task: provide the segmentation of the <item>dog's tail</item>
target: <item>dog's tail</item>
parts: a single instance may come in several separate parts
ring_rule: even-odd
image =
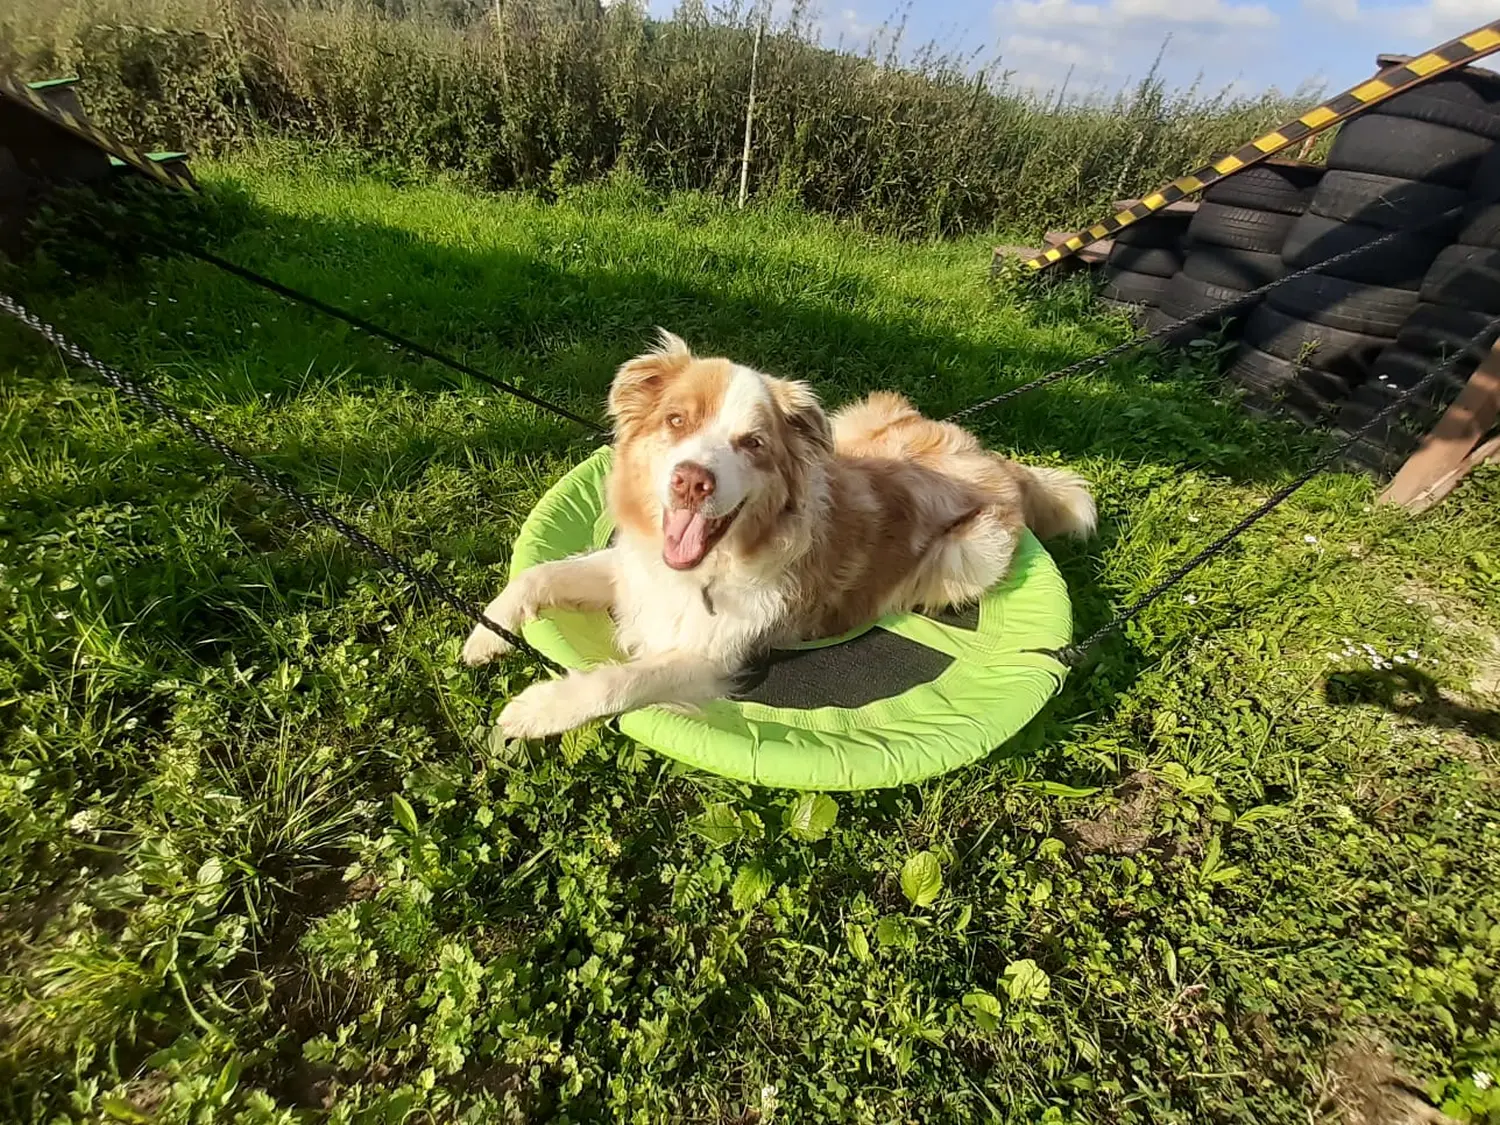
[[[1087,537],[1094,532],[1097,520],[1096,507],[1085,480],[1077,474],[1063,469],[1016,466],[1020,470],[1026,523],[1039,538],[1046,539],[1066,535]]]

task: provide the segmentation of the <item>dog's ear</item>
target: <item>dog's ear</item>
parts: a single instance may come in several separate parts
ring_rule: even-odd
[[[647,418],[668,381],[686,367],[692,358],[689,348],[681,338],[663,329],[658,329],[658,342],[655,348],[623,364],[615,375],[608,398],[608,410],[618,432],[624,433]]]
[[[773,397],[782,416],[794,434],[817,453],[832,454],[834,445],[831,425],[816,394],[806,382],[778,380],[772,383]]]

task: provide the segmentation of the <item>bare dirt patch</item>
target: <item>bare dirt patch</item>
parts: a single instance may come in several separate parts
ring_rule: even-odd
[[[1333,1125],[1458,1125],[1427,1100],[1414,1080],[1400,1070],[1389,1050],[1378,1042],[1360,1041],[1346,1044],[1333,1053],[1319,1091],[1314,1120]]]
[[[1151,842],[1154,817],[1162,784],[1156,776],[1147,771],[1137,771],[1127,777],[1114,791],[1115,803],[1093,818],[1065,821],[1059,836],[1074,850],[1089,854],[1133,855],[1139,852]]]

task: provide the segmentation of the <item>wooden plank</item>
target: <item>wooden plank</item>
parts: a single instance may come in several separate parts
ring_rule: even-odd
[[[1380,498],[1380,502],[1397,504],[1415,511],[1435,503],[1430,494],[1441,482],[1448,481],[1444,495],[1453,488],[1472,465],[1468,460],[1477,443],[1482,440],[1500,414],[1500,340],[1471,375],[1463,390],[1422,443],[1401,468]]]
[[[1405,506],[1415,514],[1425,512],[1451,493],[1473,469],[1484,462],[1500,460],[1500,437],[1495,437],[1479,446],[1465,458],[1461,464],[1435,481]]]
[[[1093,265],[1102,264],[1106,261],[1114,244],[1113,239],[1105,239],[1086,247],[1075,256],[1084,263]],[[1063,231],[1049,231],[1044,236],[1045,247],[1059,246],[1073,236],[1075,232]]]

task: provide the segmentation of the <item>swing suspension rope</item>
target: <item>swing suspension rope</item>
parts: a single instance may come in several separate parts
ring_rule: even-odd
[[[260,489],[289,501],[315,523],[326,526],[461,615],[484,626],[544,668],[557,673],[566,671],[523,639],[469,605],[453,587],[396,554],[238,452],[144,386],[86,352],[8,295],[0,293],[0,310],[43,337],[71,359],[95,373],[119,393],[180,428],[201,445],[220,456]],[[1048,653],[1068,667],[1077,667],[1101,639],[1126,626],[1195,571],[1225,551],[1230,544],[1444,376],[1454,371],[1465,355],[1493,341],[1500,327],[1497,315],[1459,351],[1396,396],[1387,405],[1210,544],[1179,565],[1118,614],[1079,641]],[[1398,240],[1422,233],[1457,218],[1472,203],[1450,209],[1414,226],[1393,231],[1272,282],[964,408],[948,416],[948,422],[967,418],[1076,374],[1099,367],[1191,325],[1226,314],[1284,285]],[[183,247],[192,256],[255,285],[347,323],[356,328],[602,434],[606,428],[560,406],[380,326],[201,249]]]
[[[474,609],[450,586],[393,553],[325,507],[278,478],[222,441],[171,405],[152,390],[106,364],[64,337],[59,330],[35,315],[8,295],[0,292],[0,309],[51,343],[72,360],[95,373],[116,392],[183,430],[199,444],[215,453],[263,491],[289,501],[314,522],[330,528],[433,597],[489,629],[550,671],[564,671],[561,667],[533,648],[528,642]]]

